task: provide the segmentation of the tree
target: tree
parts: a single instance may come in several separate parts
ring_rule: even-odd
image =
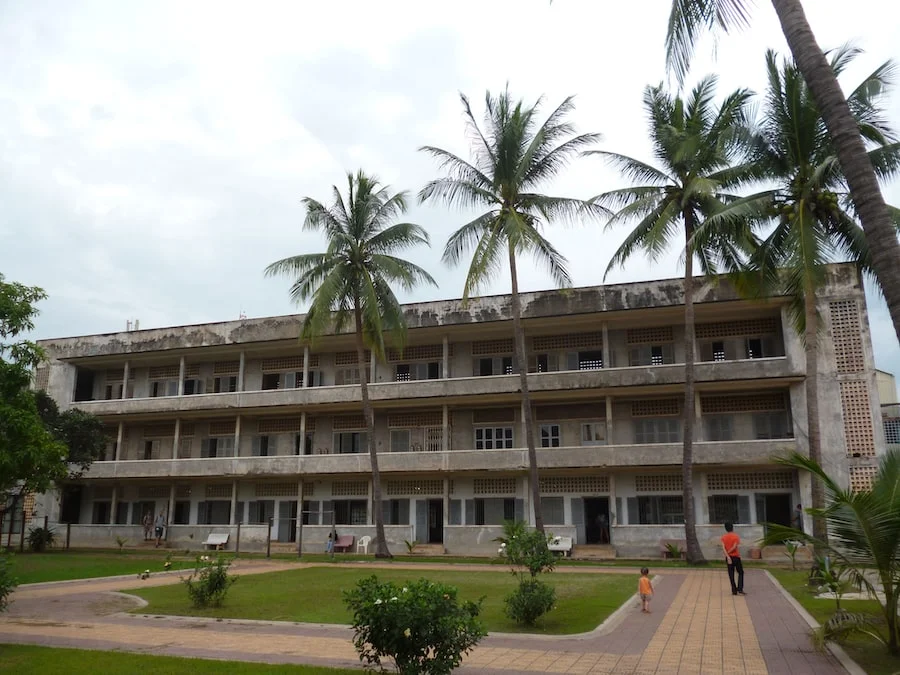
[[[472,141],[472,163],[433,145],[419,148],[437,159],[449,175],[429,182],[419,193],[420,202],[435,200],[454,207],[488,209],[453,233],[446,244],[443,256],[444,263],[458,265],[469,250],[473,251],[463,290],[463,303],[499,272],[506,256],[511,278],[511,302],[515,348],[515,368],[519,375],[529,463],[529,481],[536,528],[543,531],[533,417],[527,372],[528,365],[518,286],[517,258],[530,253],[538,263],[546,267],[554,281],[561,287],[572,286],[566,260],[541,233],[553,220],[596,215],[601,211],[583,200],[547,196],[534,191],[559,173],[577,153],[599,140],[599,134],[575,135],[574,126],[565,119],[574,107],[572,97],[566,98],[543,122],[539,123],[540,100],[530,107],[512,99],[508,91],[496,96],[486,93],[485,131],[478,127],[467,96],[460,94],[468,134]]]
[[[604,193],[594,198],[597,203],[616,210],[606,228],[634,220],[639,221],[612,257],[607,270],[624,263],[639,250],[654,260],[675,241],[680,225],[683,230],[685,325],[685,380],[683,446],[683,495],[687,561],[695,564],[705,562],[696,534],[696,517],[693,493],[693,444],[695,413],[694,360],[694,280],[693,265],[696,258],[704,275],[716,274],[721,266],[730,271],[738,266],[744,254],[753,247],[755,240],[746,221],[731,219],[718,229],[704,229],[702,239],[697,236],[706,218],[737,198],[726,191],[751,178],[750,168],[735,161],[743,158],[746,150],[747,105],[751,93],[746,90],[733,91],[716,110],[713,104],[716,77],[707,77],[698,84],[686,101],[665,92],[661,85],[645,89],[644,104],[650,120],[650,136],[654,152],[663,170],[625,155],[603,151],[593,151],[621,170],[627,178],[643,184]]]
[[[421,244],[429,244],[428,234],[420,226],[409,223],[390,223],[407,210],[406,192],[391,195],[388,188],[360,170],[356,175],[347,174],[348,190],[346,203],[337,186],[333,186],[333,203],[329,208],[309,197],[303,199],[307,214],[302,229],[323,232],[328,242],[325,253],[302,254],[277,261],[266,268],[266,276],[284,275],[294,279],[290,292],[291,299],[298,303],[312,299],[301,329],[301,339],[312,342],[322,335],[353,330],[355,335],[363,413],[366,421],[366,437],[373,479],[373,514],[376,527],[376,557],[391,557],[384,532],[380,476],[375,441],[374,412],[369,396],[365,346],[369,347],[378,360],[385,359],[385,334],[390,333],[393,342],[400,348],[405,344],[406,332],[405,316],[391,286],[395,284],[409,292],[422,282],[436,285],[434,279],[422,268],[395,255],[403,250]]]
[[[802,541],[829,555],[832,563],[844,567],[855,585],[868,591],[872,597],[877,597],[877,584],[882,587],[884,599],[879,601],[887,634],[879,637],[887,646],[891,655],[900,656],[900,623],[898,619],[898,601],[900,595],[900,462],[900,451],[893,449],[882,456],[870,490],[860,491],[845,490],[814,461],[797,453],[787,458],[775,459],[786,466],[809,472],[825,485],[827,508],[810,510],[813,516],[824,518],[828,525],[829,539],[825,540],[796,529],[770,524],[763,544],[773,545],[789,539]],[[864,615],[842,612],[825,625],[825,638],[837,637],[861,630],[877,636],[877,627]]]
[[[816,104],[830,136],[856,211],[860,219],[871,254],[872,268],[885,297],[897,335],[900,340],[900,246],[889,209],[880,192],[876,170],[871,161],[854,115],[840,87],[835,73],[817,42],[806,17],[800,0],[772,0],[790,50]],[[749,0],[673,0],[666,41],[667,61],[681,82],[688,71],[695,43],[706,30],[720,28],[726,31],[744,26],[749,20]]]
[[[20,333],[34,329],[33,321],[38,311],[34,305],[47,296],[42,289],[5,281],[0,273],[0,516],[7,511],[14,512],[18,501],[26,492],[44,492],[56,481],[66,477],[66,447],[44,425],[38,412],[34,394],[29,390],[31,370],[44,358],[40,348],[30,341],[18,339]]]
[[[806,393],[809,457],[821,465],[818,381],[818,338],[819,320],[816,308],[816,293],[826,281],[825,263],[842,259],[870,266],[870,252],[846,193],[846,183],[824,120],[797,66],[791,62],[780,63],[773,50],[766,54],[768,85],[753,160],[759,177],[777,183],[777,188],[738,201],[707,221],[706,228],[716,228],[733,214],[776,222],[773,230],[749,260],[750,286],[767,295],[775,288],[793,297],[791,312],[797,332],[804,337],[806,355]],[[892,67],[886,63],[864,80],[847,98],[862,137],[874,148],[868,154],[879,175],[890,175],[900,164],[900,153],[877,102],[886,87]],[[831,65],[837,77],[859,52],[846,47],[831,54]],[[825,507],[822,483],[812,480],[812,506],[819,511]],[[823,519],[814,519],[814,536],[824,540],[827,535]]]
[[[70,469],[68,479],[76,479],[88,469],[91,463],[101,456],[107,444],[107,438],[103,424],[98,417],[77,408],[73,408],[60,412],[56,403],[45,391],[40,390],[34,393],[39,414],[45,425],[57,439],[65,444],[67,451],[67,459]]]

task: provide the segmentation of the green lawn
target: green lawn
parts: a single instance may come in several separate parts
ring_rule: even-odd
[[[900,672],[900,659],[891,657],[884,646],[868,636],[855,636],[842,645],[850,657],[855,661],[870,675],[893,675]],[[822,625],[835,611],[835,600],[815,598],[815,593],[810,590],[807,583],[808,572],[774,569],[769,570],[792,596]],[[842,600],[842,604],[848,611],[869,613],[880,617],[879,603],[873,600]]]
[[[339,669],[305,666],[257,664],[253,663],[131,654],[127,653],[20,645],[0,645],[0,672],[16,673],[20,675],[45,675],[49,673],[66,673],[70,675],[104,673],[140,673],[144,675],[195,675],[228,673],[232,675],[252,674],[257,675],[326,675],[359,674],[359,670]]]
[[[568,634],[586,632],[595,628],[636,591],[637,576],[585,574],[550,574],[545,577],[557,590],[557,606],[540,621],[536,629],[525,630],[505,617],[503,598],[514,589],[516,581],[511,574],[498,571],[479,572],[380,570],[323,567],[245,576],[230,588],[225,605],[219,609],[197,610],[190,606],[185,588],[180,585],[130,590],[150,603],[140,613],[324,623],[350,624],[351,618],[343,602],[343,591],[352,588],[357,580],[375,573],[380,579],[403,582],[424,576],[459,588],[460,598],[473,601],[485,596],[482,617],[489,631],[504,632],[534,632],[550,634]]]
[[[111,576],[137,574],[147,569],[154,573],[163,571],[163,565],[166,559],[166,553],[151,551],[98,552],[94,551],[54,551],[43,553],[18,553],[11,556],[11,571],[19,584]],[[172,569],[185,569],[194,567],[194,558],[184,555],[172,556]]]

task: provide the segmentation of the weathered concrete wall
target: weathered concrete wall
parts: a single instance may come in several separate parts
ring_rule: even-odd
[[[611,540],[619,558],[660,558],[660,539],[684,540],[684,526],[640,525],[616,525],[611,528]],[[709,525],[697,524],[697,533],[704,555],[709,559],[723,559],[720,537],[726,532],[720,524]],[[749,548],[756,547],[763,535],[763,527],[758,525],[735,525],[735,532],[742,538],[741,553],[745,559],[749,559]]]
[[[496,539],[502,536],[503,532],[502,526],[444,526],[444,545],[447,552],[456,555],[482,555],[496,557],[499,545]]]

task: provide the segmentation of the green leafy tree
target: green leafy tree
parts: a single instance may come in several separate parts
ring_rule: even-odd
[[[823,518],[827,522],[829,538],[825,540],[797,529],[770,524],[763,544],[776,544],[786,539],[799,540],[811,545],[820,553],[830,556],[831,564],[843,568],[845,578],[858,588],[862,588],[878,599],[883,615],[879,624],[869,616],[842,610],[835,615],[836,620],[826,623],[823,639],[839,638],[860,631],[876,637],[885,644],[892,655],[900,657],[900,622],[898,618],[898,600],[900,596],[900,461],[900,451],[893,449],[882,456],[870,490],[856,492],[843,488],[816,462],[798,453],[776,460],[783,465],[810,473],[824,484],[826,495],[826,508],[812,510],[814,516]]]
[[[790,308],[794,324],[806,347],[806,396],[809,456],[815,462],[822,463],[818,386],[819,320],[816,308],[816,292],[826,283],[826,263],[840,260],[857,262],[870,269],[870,251],[847,194],[846,181],[822,115],[798,68],[791,61],[780,62],[774,51],[766,54],[768,84],[753,159],[759,177],[777,187],[736,202],[706,222],[705,228],[717,229],[725,219],[746,217],[774,223],[774,228],[749,260],[750,279],[743,290],[768,295],[775,289],[794,298]],[[870,146],[869,160],[881,176],[892,175],[900,164],[900,149],[878,104],[893,69],[889,63],[878,68],[847,96],[860,134]],[[838,77],[859,52],[847,47],[831,53],[831,67]],[[812,482],[812,506],[817,509],[825,508],[823,488],[818,479]],[[823,520],[814,518],[814,535],[822,540],[827,537]]]
[[[713,103],[716,80],[713,76],[703,79],[685,100],[665,92],[661,85],[645,89],[644,104],[650,120],[650,137],[654,153],[661,168],[624,155],[603,151],[589,152],[604,158],[637,185],[604,193],[594,198],[598,204],[616,210],[606,227],[638,221],[613,256],[606,271],[623,264],[637,252],[643,252],[654,261],[674,243],[681,249],[685,266],[684,283],[685,313],[684,317],[685,389],[683,412],[683,495],[687,561],[695,564],[704,562],[696,532],[696,514],[693,493],[693,450],[695,411],[694,360],[694,260],[698,261],[703,275],[714,275],[721,269],[734,270],[756,243],[748,223],[737,219],[728,220],[722,228],[705,230],[702,240],[697,234],[705,219],[738,198],[727,191],[752,178],[749,168],[742,163],[747,151],[747,108],[750,92],[744,89],[733,92],[716,108]]]
[[[73,408],[60,412],[55,401],[45,391],[36,391],[35,398],[39,413],[45,425],[67,448],[67,458],[70,468],[68,479],[72,480],[77,478],[89,468],[91,463],[101,456],[107,444],[107,438],[103,424],[98,417],[77,408]]]
[[[799,0],[772,0],[790,50],[822,117],[862,226],[871,255],[872,268],[885,297],[898,338],[900,333],[900,248],[890,209],[885,203],[878,184],[877,167],[873,165],[852,106],[842,91],[832,65],[818,44]],[[743,27],[749,20],[750,0],[672,0],[666,43],[667,61],[681,82],[688,71],[696,40],[709,29],[730,30]]]
[[[410,223],[392,223],[407,210],[406,192],[392,194],[374,178],[359,171],[356,175],[348,174],[348,189],[346,202],[337,186],[333,186],[333,204],[329,207],[308,197],[302,201],[306,208],[305,230],[322,232],[328,242],[324,253],[303,254],[283,259],[268,265],[266,275],[284,275],[294,279],[289,295],[297,304],[312,299],[301,329],[301,339],[312,342],[324,334],[354,331],[355,335],[363,413],[366,421],[366,436],[373,480],[373,513],[376,529],[376,557],[391,557],[384,532],[381,485],[375,439],[374,412],[368,393],[368,365],[365,358],[365,346],[369,347],[378,360],[385,359],[385,336],[389,333],[393,342],[400,348],[406,343],[406,318],[391,286],[410,291],[422,283],[437,284],[423,268],[396,256],[405,249],[430,242],[423,227]]]
[[[559,286],[568,288],[572,284],[566,260],[541,232],[554,221],[601,215],[603,210],[582,200],[547,196],[538,192],[542,184],[559,174],[578,153],[600,139],[598,134],[576,135],[574,127],[566,118],[574,107],[572,97],[567,98],[543,121],[539,120],[540,100],[533,107],[513,100],[507,90],[497,96],[486,93],[484,130],[478,126],[466,96],[461,96],[468,134],[472,141],[472,162],[467,161],[448,151],[427,145],[420,149],[435,157],[448,175],[429,182],[419,193],[419,201],[438,201],[453,207],[486,209],[450,236],[443,254],[444,263],[456,266],[472,251],[463,292],[463,303],[498,274],[507,258],[511,280],[511,303],[515,348],[515,367],[519,373],[529,464],[529,479],[536,529],[544,531],[538,475],[534,424],[527,372],[528,362],[521,316],[517,262],[522,255],[531,255],[538,264],[544,266]]]

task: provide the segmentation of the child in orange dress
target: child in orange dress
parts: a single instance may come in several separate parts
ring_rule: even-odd
[[[650,603],[653,593],[653,589],[651,581],[649,577],[649,569],[645,567],[641,569],[641,576],[639,580],[638,590],[642,603],[642,613],[650,613]]]

